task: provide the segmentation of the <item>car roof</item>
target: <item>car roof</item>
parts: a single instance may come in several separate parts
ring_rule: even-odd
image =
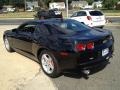
[[[100,11],[100,10],[88,9],[82,9],[84,10],[80,10],[76,12],[85,11],[87,12],[88,11]]]
[[[82,11],[94,11],[96,10],[88,9],[90,10],[86,9],[88,10],[79,10]]]

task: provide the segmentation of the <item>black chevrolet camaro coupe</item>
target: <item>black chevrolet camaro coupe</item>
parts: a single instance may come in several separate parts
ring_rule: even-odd
[[[41,64],[42,69],[46,75],[50,76],[51,77],[57,77],[63,70],[68,69],[73,69],[77,67],[78,67],[85,72],[83,73],[89,74],[88,70],[91,68],[100,66],[112,56],[114,44],[114,40],[113,36],[111,32],[107,30],[95,28],[91,28],[78,22],[74,20],[68,19],[50,19],[48,20],[29,21],[19,26],[18,28],[10,30],[5,31],[3,37],[4,43],[6,48],[8,52],[13,52],[15,51],[28,57],[34,59]]]

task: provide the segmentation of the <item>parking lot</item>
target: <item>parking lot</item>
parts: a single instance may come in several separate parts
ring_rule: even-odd
[[[120,90],[120,69],[119,71],[120,65],[120,60],[119,62],[120,54],[120,47],[119,49],[120,41],[119,43],[120,36],[120,32],[119,28],[120,28],[119,26],[116,26],[111,24],[111,25],[106,26],[105,28],[110,30],[112,31],[115,38],[115,50],[113,58],[111,58],[109,63],[105,68],[98,70],[94,70],[93,74],[88,77],[90,78],[86,79],[85,77],[81,76],[81,72],[80,74],[79,71],[74,71],[65,73],[64,75],[58,78],[53,80],[53,81],[57,87],[61,90]],[[75,73],[77,72],[77,74]]]
[[[119,71],[120,65],[120,59],[119,61],[120,55],[120,47],[119,49],[120,41],[120,26],[115,24],[110,24],[105,27],[105,28],[110,30],[112,31],[115,38],[115,50],[113,58],[111,58],[109,63],[105,68],[101,69],[97,69],[93,71],[93,75],[92,73],[88,78],[84,77],[83,76],[79,71],[72,71],[64,72],[63,75],[57,78],[53,79],[50,78],[45,75],[44,75],[39,66],[37,63],[23,56],[16,53],[12,53],[12,54],[9,53],[5,50],[2,38],[3,32],[8,29],[18,27],[15,25],[0,25],[0,90],[58,90],[56,89],[61,90],[120,90],[120,69]]]

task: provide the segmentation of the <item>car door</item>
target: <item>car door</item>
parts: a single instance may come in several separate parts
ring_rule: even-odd
[[[35,31],[35,35],[34,33],[35,39],[39,40],[36,42],[39,42],[39,45],[44,47],[49,48],[53,50],[56,48],[58,48],[59,44],[58,46],[57,40],[58,42],[58,38],[57,31],[55,30],[56,29],[51,26],[51,25],[44,23],[45,24],[38,25],[36,30]]]
[[[34,33],[34,42],[39,43],[39,45],[44,46],[48,46],[50,44],[48,39],[50,35],[50,32],[49,31],[44,24],[40,24],[36,26],[36,29]]]
[[[32,47],[33,35],[35,28],[36,25],[33,23],[28,23],[24,25],[19,28],[18,28],[17,32],[15,36],[15,38],[13,43],[15,48],[28,53],[32,54]]]

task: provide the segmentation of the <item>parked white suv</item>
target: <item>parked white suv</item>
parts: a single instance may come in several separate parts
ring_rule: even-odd
[[[101,11],[97,10],[81,10],[79,11],[74,13],[70,18],[78,21],[91,27],[98,27],[103,28],[105,25],[106,21],[105,16]]]

